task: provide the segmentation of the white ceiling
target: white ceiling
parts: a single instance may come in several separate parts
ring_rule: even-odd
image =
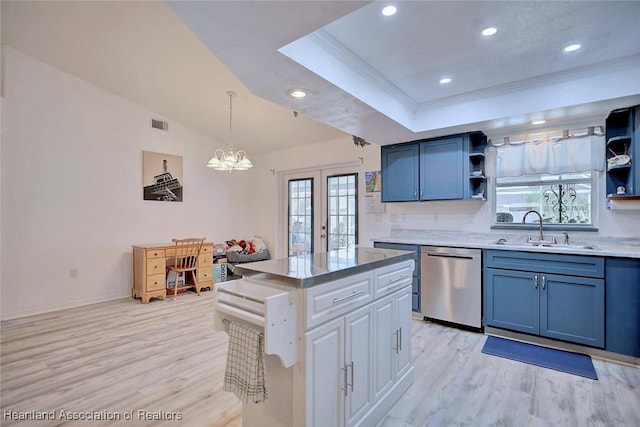
[[[548,127],[586,124],[595,120],[601,124],[608,110],[640,103],[640,2],[490,1],[397,1],[398,14],[384,18],[378,11],[389,2],[329,1],[288,1],[66,2],[17,2],[2,0],[2,42],[148,108],[170,120],[178,121],[225,144],[228,140],[228,90],[235,90],[233,139],[236,147],[256,153],[355,134],[379,145],[468,130],[481,129],[496,136],[531,128],[531,119],[546,118]],[[303,100],[292,100],[286,92],[293,87],[303,87],[309,95]],[[488,39],[479,34],[487,26],[496,26],[498,33]],[[571,43],[581,43],[583,48],[567,55],[561,49]],[[437,82],[446,75],[454,80],[444,87]],[[291,111],[301,112],[296,119]]]

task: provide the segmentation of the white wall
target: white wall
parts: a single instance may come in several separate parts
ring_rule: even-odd
[[[169,132],[150,128],[150,117],[163,119],[152,112],[45,64],[16,50],[5,46],[3,50],[5,97],[2,102],[1,190],[2,226],[1,314],[3,319],[128,296],[131,292],[132,273],[131,244],[168,242],[173,237],[206,236],[208,240],[219,241],[225,238],[233,215],[225,206],[232,193],[235,176],[216,173],[205,166],[213,151],[222,145],[169,120]],[[142,150],[183,156],[184,201],[180,203],[142,201]],[[70,279],[71,268],[78,269],[78,278]]]

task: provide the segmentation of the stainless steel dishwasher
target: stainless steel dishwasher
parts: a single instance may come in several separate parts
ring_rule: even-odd
[[[444,321],[476,328],[481,328],[482,298],[481,293],[481,250],[475,249],[422,246],[421,251],[421,313],[424,317]]]

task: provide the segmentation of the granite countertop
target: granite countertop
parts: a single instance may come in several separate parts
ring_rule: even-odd
[[[428,230],[393,230],[392,235],[374,238],[370,240],[377,242],[397,243],[432,246],[457,247],[485,249],[510,250],[564,254],[633,258],[640,258],[640,238],[632,237],[607,238],[595,236],[574,235],[570,233],[570,245],[559,244],[548,246],[536,246],[526,243],[527,234],[535,237],[536,232],[522,233],[478,233]],[[545,240],[555,237],[561,243],[564,235],[552,232],[544,232]],[[498,244],[499,239],[505,239],[506,243]]]
[[[297,287],[305,288],[333,281],[351,275],[407,260],[413,260],[413,252],[397,250],[358,247],[347,249],[337,250],[323,253],[319,253],[241,264],[235,266],[234,273],[244,276],[259,279],[277,280],[278,282]]]

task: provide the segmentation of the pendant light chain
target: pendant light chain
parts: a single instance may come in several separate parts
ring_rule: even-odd
[[[232,100],[235,93],[231,91],[227,91],[227,93],[229,97],[229,107],[230,105],[229,112],[229,146],[231,150],[233,149],[232,132]]]

